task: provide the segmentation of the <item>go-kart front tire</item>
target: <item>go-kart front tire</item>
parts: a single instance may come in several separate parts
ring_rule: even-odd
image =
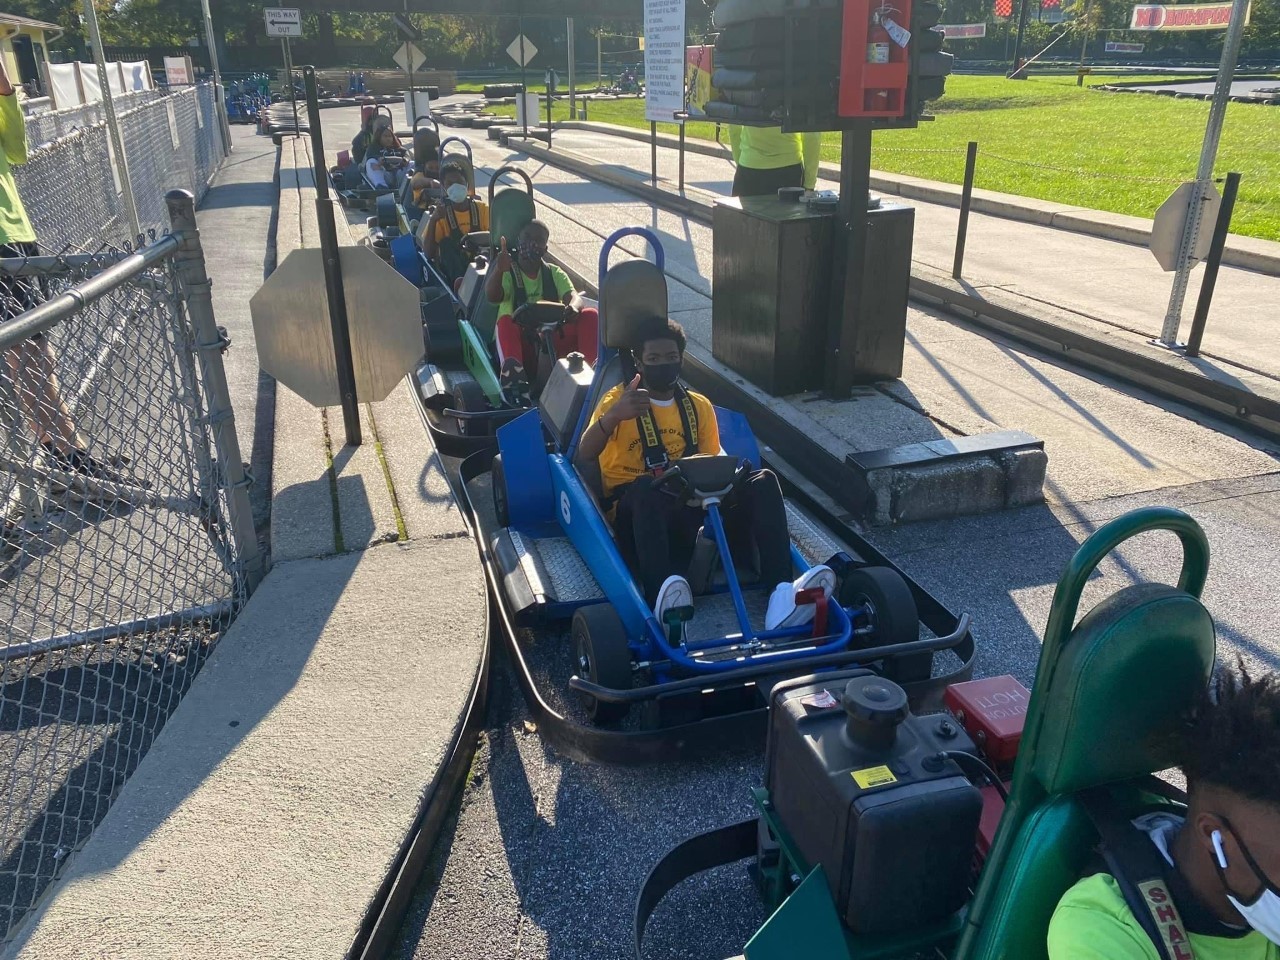
[[[632,688],[631,654],[623,625],[615,609],[607,602],[581,607],[575,612],[572,622],[571,635],[577,668],[580,676],[604,687],[623,690]],[[583,694],[583,701],[591,720],[597,724],[615,722],[625,717],[629,710],[629,704],[608,702]]]
[[[866,608],[875,632],[870,641],[873,646],[888,646],[917,641],[920,635],[918,610],[909,585],[901,575],[889,567],[869,566],[852,570],[844,576],[839,586],[838,599],[842,606]],[[896,682],[903,683],[930,679],[933,654],[927,653],[885,659],[884,674]]]
[[[479,383],[473,380],[458,383],[452,390],[454,409],[465,412],[482,412],[488,409],[488,402],[484,392]],[[457,422],[459,435],[472,437],[486,435],[484,422],[459,418]]]

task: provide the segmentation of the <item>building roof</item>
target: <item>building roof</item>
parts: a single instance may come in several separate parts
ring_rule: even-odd
[[[47,30],[60,30],[63,29],[56,24],[41,21],[26,17],[5,13],[0,13],[0,23],[37,28]]]

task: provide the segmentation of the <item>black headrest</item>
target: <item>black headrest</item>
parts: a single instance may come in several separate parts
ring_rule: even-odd
[[[653,332],[665,329],[667,321],[668,298],[665,274],[653,263],[647,260],[633,259],[614,264],[607,272],[599,292],[599,319],[604,345],[615,349],[635,347],[651,336]]]

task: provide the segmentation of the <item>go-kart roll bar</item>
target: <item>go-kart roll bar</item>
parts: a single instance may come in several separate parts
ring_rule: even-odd
[[[619,228],[607,237],[603,244],[599,258],[598,269],[598,278],[599,288],[603,289],[608,266],[609,255],[614,247],[624,238],[628,236],[639,236],[645,239],[655,254],[654,262],[660,271],[665,270],[665,255],[660,242],[654,233],[646,228],[637,226]]]
[[[508,173],[514,173],[523,179],[529,196],[534,198],[534,188],[531,178],[527,172],[517,166],[508,164],[500,167],[492,174],[488,187],[488,204],[492,208],[497,183],[500,177]]]
[[[474,162],[472,149],[468,141],[456,135],[452,135],[443,139],[440,144],[438,150],[442,166],[445,161],[445,148],[450,144],[455,142],[461,144],[464,149],[468,162],[471,166],[474,174]]]
[[[413,131],[415,135],[420,126],[420,121],[427,120],[434,129],[434,130],[439,141],[439,125],[437,120],[431,115],[421,115],[414,118],[413,125]]]
[[[954,648],[961,644],[968,638],[971,620],[969,614],[960,614],[955,631],[945,636],[923,639],[907,643],[887,645],[806,658],[805,665],[817,670]],[[699,689],[707,685],[707,676],[689,677],[653,685],[622,690],[604,687],[575,675],[568,681],[571,688],[605,702],[618,703],[636,703],[679,691]],[[717,684],[745,682],[776,673],[780,659],[773,658],[718,674],[714,678]]]

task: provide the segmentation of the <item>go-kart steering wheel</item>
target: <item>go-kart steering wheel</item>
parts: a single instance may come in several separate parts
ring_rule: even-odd
[[[562,325],[568,320],[569,309],[565,304],[555,301],[539,301],[524,303],[513,312],[512,319],[521,328],[534,331]]]
[[[682,470],[678,465],[672,465],[665,470],[662,475],[656,478],[652,485],[652,490],[661,492],[666,491],[678,481],[681,485],[678,490],[671,490],[672,495],[683,498],[688,491],[689,483]]]

